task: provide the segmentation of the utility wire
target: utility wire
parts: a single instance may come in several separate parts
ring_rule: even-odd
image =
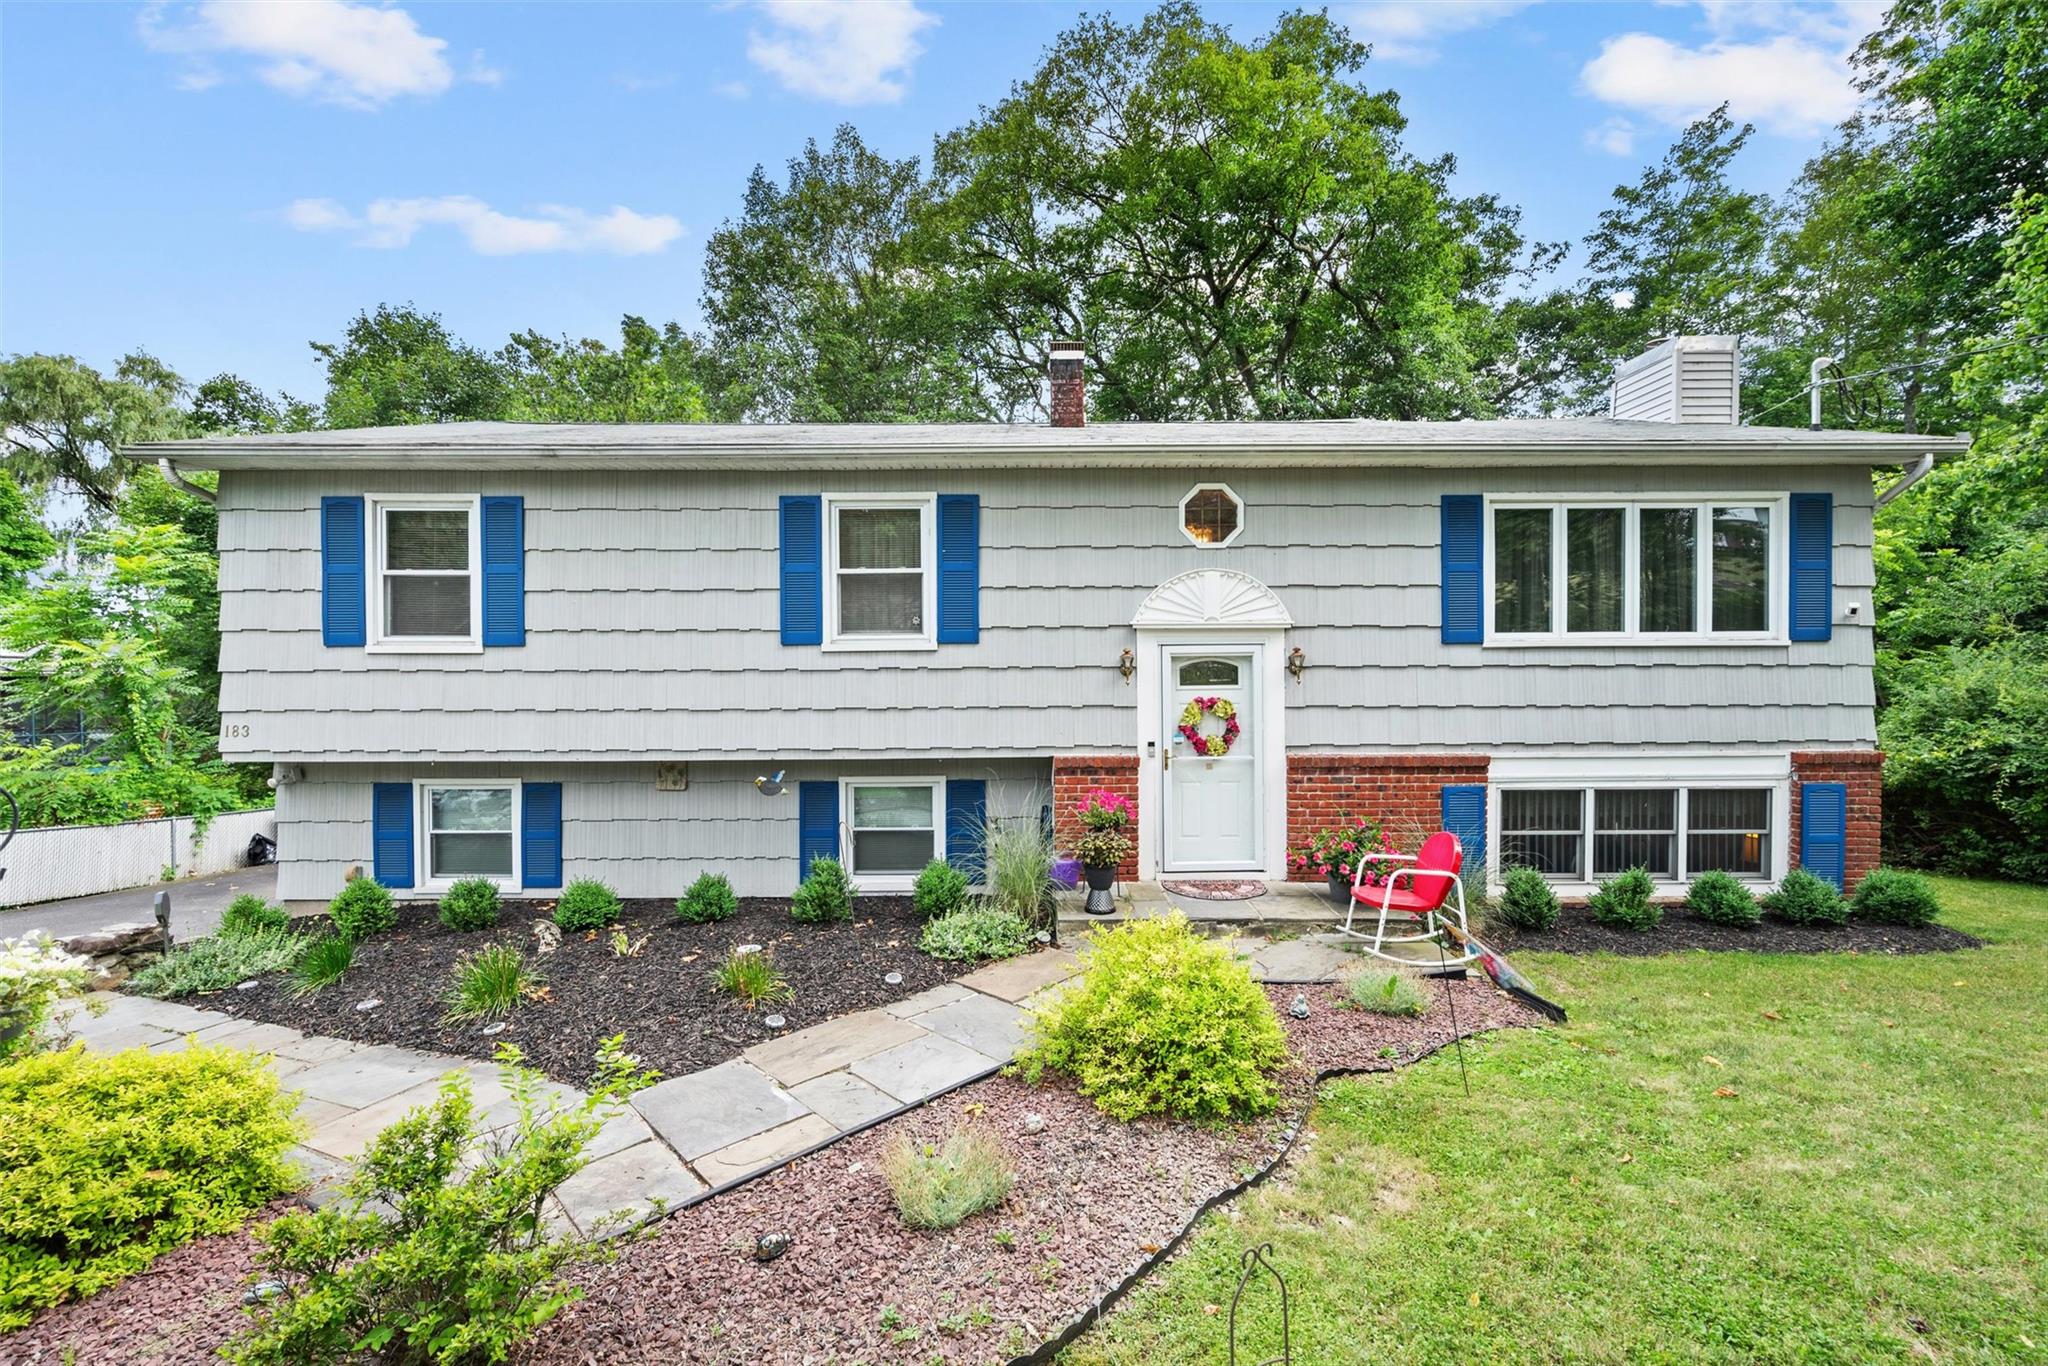
[[[1789,396],[1745,419],[1741,425],[1752,425],[1763,416],[1806,397],[1816,389],[1860,379],[1907,371],[1931,368],[1952,360],[1961,360],[2026,345],[2037,345],[2048,341],[2048,332],[2038,335],[2014,339],[1984,347],[1947,353],[1922,361],[1902,363],[1847,375],[1839,375],[1806,385]]]

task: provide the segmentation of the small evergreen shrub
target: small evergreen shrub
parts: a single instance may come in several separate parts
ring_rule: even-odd
[[[246,893],[234,898],[224,910],[216,934],[226,937],[236,937],[263,931],[281,931],[289,926],[289,914],[283,907],[270,905],[258,896]]]
[[[1015,1173],[1008,1155],[997,1138],[976,1127],[952,1131],[941,1145],[915,1143],[907,1137],[900,1138],[885,1151],[881,1165],[903,1223],[913,1229],[941,1230],[954,1228],[968,1217],[1000,1206],[1014,1185]]]
[[[554,923],[566,932],[588,931],[608,927],[617,920],[622,910],[622,904],[616,894],[603,882],[593,879],[580,879],[569,883],[558,901],[553,916]]]
[[[678,918],[688,923],[710,923],[725,920],[737,912],[738,901],[728,878],[724,874],[706,873],[699,876],[675,905]]]
[[[304,998],[340,980],[353,963],[355,942],[341,935],[330,935],[315,940],[305,946],[297,962],[291,994],[296,998]]]
[[[1847,922],[1850,907],[1833,884],[1804,868],[1795,868],[1788,873],[1777,889],[1763,898],[1763,909],[1773,916],[1793,924],[1839,926]]]
[[[740,951],[734,948],[711,974],[714,985],[750,1008],[766,1003],[785,1002],[793,998],[793,993],[786,980],[775,968],[772,959],[765,950]]]
[[[791,914],[798,922],[810,924],[827,923],[851,918],[853,898],[858,892],[841,862],[836,857],[822,856],[814,859],[804,880],[792,895]]]
[[[496,883],[490,879],[478,877],[461,880],[452,885],[438,903],[438,919],[449,929],[464,932],[480,931],[494,927],[499,919],[500,895]]]
[[[463,958],[455,968],[453,984],[446,998],[446,1021],[455,1022],[500,1019],[510,1014],[519,1003],[542,987],[542,975],[528,966],[520,950],[511,944],[490,944]]]
[[[221,935],[189,941],[135,973],[127,984],[129,991],[169,1000],[202,992],[222,991],[261,974],[290,970],[296,964],[307,941],[285,930],[261,930],[234,936]]]
[[[1048,1070],[1066,1075],[1105,1112],[1124,1121],[1155,1113],[1193,1119],[1221,1119],[1270,1113],[1279,1097],[1272,1074],[1286,1061],[1285,1034],[1263,990],[1224,945],[1202,938],[1178,912],[1167,917],[1142,919],[1091,935],[1083,951],[1083,971],[1026,1021],[1035,1042],[1017,1059],[1016,1072],[1036,1084]]]
[[[1694,878],[1688,889],[1687,906],[1702,918],[1714,924],[1736,928],[1753,928],[1761,922],[1762,911],[1750,889],[1734,876],[1723,871],[1708,871]]]
[[[1610,927],[1642,932],[1654,929],[1662,920],[1662,910],[1651,901],[1654,884],[1647,870],[1637,867],[1603,881],[1587,903],[1595,921]]]
[[[188,1240],[237,1228],[252,1211],[300,1183],[286,1152],[302,1133],[276,1079],[260,1057],[231,1048],[201,1045],[166,1052],[135,1048],[112,1054],[90,1054],[81,1047],[23,1057],[0,1068],[0,1334],[21,1327],[37,1308],[93,1295]]]
[[[356,943],[395,926],[398,916],[390,891],[370,877],[359,877],[347,883],[329,905],[329,915],[337,934]]]
[[[1881,867],[1867,874],[1857,886],[1851,902],[1851,912],[1858,919],[1871,922],[1916,926],[1932,923],[1939,915],[1939,905],[1930,883],[1921,875],[1903,870]]]
[[[1503,878],[1503,892],[1496,914],[1502,923],[1513,929],[1536,932],[1549,930],[1556,924],[1560,911],[1558,900],[1549,882],[1539,870],[1527,867],[1515,867],[1507,870]]]
[[[1420,988],[1407,974],[1394,970],[1366,970],[1354,974],[1348,982],[1346,1002],[1349,1006],[1375,1013],[1395,1016],[1418,1017],[1426,1013],[1427,1003]]]
[[[918,876],[913,889],[913,905],[918,914],[928,919],[946,915],[958,909],[967,900],[970,884],[966,875],[942,859],[934,859],[928,863]]]
[[[1014,913],[991,906],[966,906],[928,922],[920,936],[918,946],[921,951],[944,961],[960,961],[1009,958],[1025,952],[1030,946],[1033,934],[1031,927]]]

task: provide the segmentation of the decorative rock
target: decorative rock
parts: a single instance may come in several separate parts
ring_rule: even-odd
[[[757,954],[763,951],[763,945],[756,943],[748,943],[735,946],[731,952],[735,955],[742,955]]]
[[[753,1254],[756,1261],[765,1263],[774,1260],[784,1254],[792,1244],[791,1236],[780,1232],[763,1235],[757,1238]]]
[[[380,1007],[383,1003],[380,998],[372,997],[358,1002],[355,1007],[356,1011],[360,1013],[367,1013]]]
[[[883,980],[885,984],[893,987],[902,985],[904,980],[903,976],[900,972],[892,971],[884,975]]]
[[[267,1279],[258,1282],[241,1296],[244,1306],[252,1306],[283,1294],[286,1288],[282,1281]]]
[[[1022,1122],[1025,1133],[1035,1135],[1044,1131],[1047,1125],[1045,1117],[1041,1113],[1032,1112],[1025,1115]]]
[[[259,985],[258,979],[249,979],[236,984],[235,989],[239,991],[246,991],[254,989]]]
[[[1305,1019],[1309,1017],[1310,1011],[1309,1003],[1305,994],[1297,994],[1288,1007],[1289,1014],[1296,1019]]]
[[[770,1014],[764,1018],[764,1024],[771,1029],[780,1030],[786,1026],[786,1018],[779,1014]]]
[[[1046,930],[1039,930],[1034,936],[1035,941],[1041,945],[1048,945],[1053,941],[1050,932]]]
[[[494,1021],[483,1026],[480,1032],[485,1036],[494,1036],[504,1031],[507,1026],[505,1021]]]

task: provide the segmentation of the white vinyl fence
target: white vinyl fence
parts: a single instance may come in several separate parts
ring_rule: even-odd
[[[101,826],[75,826],[22,829],[0,854],[0,906],[24,905],[157,883],[172,866],[178,878],[222,872],[245,865],[248,842],[256,832],[276,838],[276,814],[273,808],[223,813],[207,824],[203,838],[195,841],[196,819],[186,816]]]

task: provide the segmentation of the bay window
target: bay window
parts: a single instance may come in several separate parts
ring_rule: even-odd
[[[1553,880],[1573,883],[1596,882],[1640,866],[1661,883],[1682,883],[1702,872],[1718,870],[1749,880],[1767,880],[1772,870],[1773,789],[1742,787],[1598,787],[1509,788],[1500,792],[1500,867],[1531,866]]]

